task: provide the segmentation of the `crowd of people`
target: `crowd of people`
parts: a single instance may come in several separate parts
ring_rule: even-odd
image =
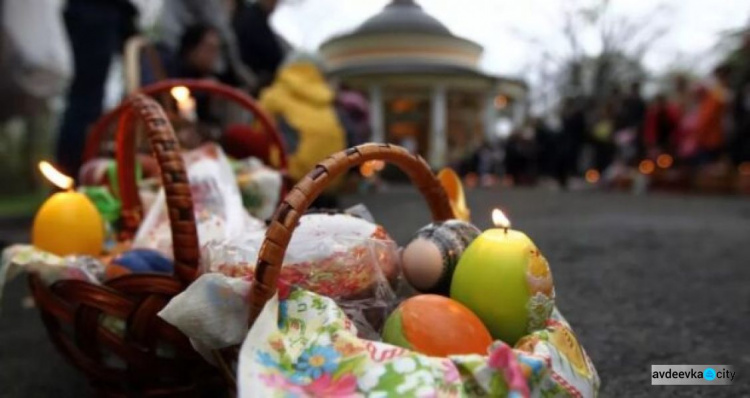
[[[692,80],[682,75],[672,78],[668,88],[649,99],[644,98],[641,84],[635,81],[625,90],[616,88],[602,99],[568,97],[564,99],[555,124],[541,118],[530,120],[526,126],[515,131],[500,150],[504,152],[505,171],[517,183],[535,182],[539,177],[555,178],[562,187],[567,187],[570,176],[583,176],[587,170],[606,183],[635,168],[644,160],[656,161],[660,158],[662,167],[679,167],[689,173],[694,173],[706,166],[722,162],[738,167],[750,161],[750,33],[747,33],[741,47],[724,62],[714,68],[710,76]]]
[[[503,142],[486,143],[458,169],[465,174],[470,170],[485,176],[508,175],[518,184],[531,183],[543,176],[557,180],[560,186],[568,187],[569,179],[593,170],[604,182],[634,168],[643,160],[668,156],[669,164],[692,170],[720,161],[731,162],[738,166],[750,160],[750,36],[748,32],[741,48],[704,78],[691,80],[684,76],[675,77],[668,88],[648,99],[644,98],[640,82],[632,82],[626,87],[616,87],[598,98],[575,96],[564,97],[554,123],[545,118],[531,119]],[[290,46],[273,30],[269,19],[281,0],[165,0],[154,28],[148,32],[154,51],[141,57],[141,86],[168,78],[213,79],[242,89],[254,96],[276,121],[291,152],[300,153],[291,158],[290,170],[297,179],[318,160],[331,152],[364,142],[370,137],[370,128],[367,99],[346,87],[333,88],[325,78],[324,69],[315,58],[294,56]],[[57,164],[70,175],[76,175],[89,126],[101,115],[106,79],[114,56],[122,50],[126,39],[140,33],[137,18],[145,0],[68,0],[64,17],[74,57],[75,77],[70,87],[58,137]],[[197,94],[197,111],[201,119],[211,119],[206,99]],[[304,137],[319,136],[315,142]]]
[[[68,0],[64,13],[64,19],[74,59],[75,75],[67,96],[67,104],[58,134],[56,155],[57,163],[67,174],[75,176],[81,165],[81,157],[89,127],[101,116],[107,76],[114,58],[123,52],[128,39],[136,36],[147,37],[149,45],[144,48],[139,59],[140,87],[168,78],[210,79],[238,88],[255,97],[267,113],[275,119],[291,153],[289,169],[292,178],[299,178],[318,160],[346,146],[359,144],[369,137],[369,119],[367,101],[361,94],[346,87],[332,88],[325,78],[324,69],[315,57],[297,53],[271,28],[270,19],[281,0],[164,0],[154,25],[147,29],[138,23],[148,0]],[[196,112],[201,123],[217,119],[208,94],[192,93],[196,100]],[[230,150],[248,148],[241,141],[248,136],[248,131],[231,126],[223,132]],[[236,156],[263,154],[265,148],[255,152],[243,153],[239,151]],[[317,140],[308,139],[309,135],[317,135]],[[264,146],[255,142],[254,147]]]

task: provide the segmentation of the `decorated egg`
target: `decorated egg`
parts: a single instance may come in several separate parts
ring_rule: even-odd
[[[111,263],[126,268],[130,271],[136,273],[152,272],[171,273],[173,268],[173,262],[157,251],[148,249],[135,249],[126,252],[115,258]]]
[[[152,271],[158,272],[171,273],[173,270],[173,262],[158,251],[149,249],[133,249],[128,252],[128,254],[138,256],[144,260]]]
[[[387,343],[410,349],[427,355],[444,357],[450,355],[475,354],[486,354],[488,348],[492,342],[492,338],[489,332],[478,317],[467,308],[456,301],[442,296],[429,294],[415,296],[404,301],[397,308],[388,318],[384,328],[383,339]]]
[[[461,258],[454,274],[451,286],[451,297],[465,305],[480,317],[495,339],[499,339],[511,345],[515,344],[522,336],[544,327],[552,312],[554,305],[554,286],[548,262],[530,239],[524,234],[517,231],[504,232],[498,229],[485,232],[468,247]]]
[[[462,254],[469,244],[480,234],[480,230],[470,223],[457,220],[451,220],[444,222],[427,225],[418,231],[413,239],[404,249],[402,253],[402,266],[405,278],[413,287],[421,292],[448,295],[453,272]]]

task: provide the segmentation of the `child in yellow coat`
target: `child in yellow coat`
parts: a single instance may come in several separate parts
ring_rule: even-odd
[[[334,106],[335,94],[328,84],[320,68],[312,59],[300,58],[290,61],[279,70],[274,83],[261,93],[260,102],[263,107],[276,121],[285,139],[289,158],[289,175],[296,181],[311,171],[316,164],[330,155],[345,148],[345,131],[339,119]]]

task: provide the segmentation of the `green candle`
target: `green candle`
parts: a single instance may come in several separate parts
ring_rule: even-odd
[[[529,332],[543,327],[552,310],[554,297],[552,278],[546,261],[531,239],[522,232],[510,229],[510,224],[501,211],[497,210],[493,213],[493,220],[498,227],[484,232],[471,243],[460,259],[453,277],[451,287],[451,297],[471,309],[486,325],[493,337],[512,345]]]

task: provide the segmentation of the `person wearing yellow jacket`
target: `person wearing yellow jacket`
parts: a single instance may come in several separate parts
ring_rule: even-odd
[[[289,158],[289,174],[296,182],[313,169],[317,163],[333,153],[344,149],[346,137],[344,128],[337,114],[334,103],[335,95],[325,78],[322,69],[312,57],[305,55],[297,55],[280,68],[272,85],[261,93],[260,104],[276,121],[285,139]]]

